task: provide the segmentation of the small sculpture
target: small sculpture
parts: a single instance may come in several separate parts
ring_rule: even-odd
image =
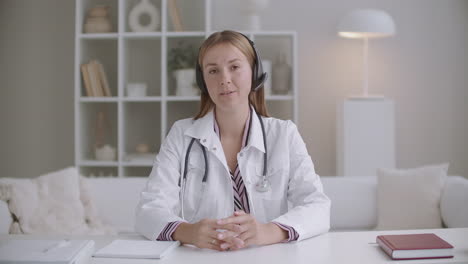
[[[104,111],[99,111],[97,115],[95,131],[95,156],[97,160],[104,161],[112,161],[116,159],[116,149],[107,143],[109,139],[110,129],[110,125],[107,119],[106,115]]]
[[[99,5],[89,9],[85,20],[84,29],[84,33],[107,33],[112,31],[112,25],[110,19],[109,13],[110,7],[103,5]]]
[[[129,25],[130,29],[134,32],[153,32],[157,30],[160,24],[160,15],[159,11],[156,6],[152,4],[149,0],[140,0],[140,2],[133,7],[129,14],[128,21],[129,19]],[[141,18],[145,14],[149,19],[149,23],[141,23],[143,22]]]

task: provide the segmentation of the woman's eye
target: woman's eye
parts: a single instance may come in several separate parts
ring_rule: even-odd
[[[233,65],[230,67],[234,70],[238,69],[240,67],[237,65]]]
[[[207,72],[210,74],[213,74],[217,72],[217,70],[215,69],[211,69]]]

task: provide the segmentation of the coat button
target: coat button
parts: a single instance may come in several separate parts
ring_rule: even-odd
[[[243,153],[240,153],[240,157],[243,157]]]
[[[218,149],[215,147],[213,147],[212,150],[215,151]]]
[[[205,142],[208,140],[204,139],[201,141],[205,143]]]

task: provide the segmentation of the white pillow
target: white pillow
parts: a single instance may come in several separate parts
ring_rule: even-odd
[[[441,199],[441,208],[442,218],[444,223],[446,227],[451,228],[464,228],[468,227],[468,180],[462,177],[458,176],[452,176],[454,177],[449,177],[445,184]]]
[[[440,208],[440,201],[443,185],[447,176],[448,166],[448,164],[435,165],[403,170],[389,169],[377,169],[378,180],[377,189],[377,204],[378,220],[377,230],[406,229],[435,228],[442,228],[442,222]]]
[[[107,233],[107,228],[103,226],[98,218],[92,202],[89,198],[88,191],[86,188],[85,180],[80,178],[76,168],[72,167],[46,174],[33,179],[0,178],[0,199],[6,201],[10,212],[13,218],[13,222],[10,227],[9,233],[18,234],[98,234]]]

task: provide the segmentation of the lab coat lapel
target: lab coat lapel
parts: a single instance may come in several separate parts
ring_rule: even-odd
[[[261,126],[260,121],[255,111],[251,105],[252,110],[252,114],[251,119],[252,117],[252,122],[250,130],[249,140],[246,147],[250,147],[250,146],[254,147],[260,151],[264,153],[265,151],[263,137],[262,129]],[[266,129],[266,120],[262,120],[265,126],[265,131]]]
[[[229,169],[226,160],[222,147],[221,143],[218,137],[214,131],[214,116],[213,111],[209,111],[205,116],[194,121],[192,125],[185,131],[184,135],[194,138],[199,139],[202,146],[206,147],[207,151],[212,153],[219,161],[225,168],[229,174]]]

